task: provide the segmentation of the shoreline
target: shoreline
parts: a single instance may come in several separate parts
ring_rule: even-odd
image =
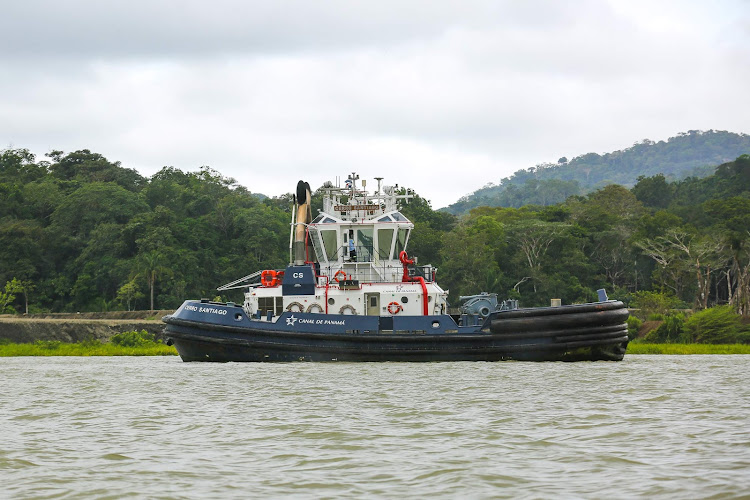
[[[65,343],[57,341],[39,341],[35,343],[10,343],[0,344],[0,357],[46,357],[53,356],[57,357],[78,356],[88,357],[93,356],[178,356],[175,347],[159,343],[153,343],[149,345],[134,347],[130,347],[92,341],[80,343]]]
[[[686,355],[735,354],[746,355],[750,354],[750,345],[746,344],[689,344],[667,343],[660,344],[650,343],[630,342],[627,349],[626,354],[647,355]]]
[[[175,347],[160,343],[137,347],[127,347],[91,340],[80,342],[65,342],[57,340],[38,340],[33,343],[24,343],[0,342],[0,357],[35,357],[58,356],[178,356]],[[750,345],[742,344],[649,344],[636,342],[629,345],[626,354],[645,355],[750,355]]]
[[[151,311],[148,315],[131,313],[126,315],[99,313],[82,313],[78,315],[65,314],[55,315],[41,315],[19,316],[6,315],[0,316],[0,343],[33,343],[39,341],[57,341],[65,343],[79,343],[91,341],[107,342],[115,334],[130,331],[138,331],[145,330],[159,340],[164,340],[163,332],[165,325],[161,320],[163,311]]]

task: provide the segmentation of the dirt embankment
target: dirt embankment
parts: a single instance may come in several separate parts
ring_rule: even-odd
[[[145,330],[163,340],[164,323],[161,322],[161,317],[174,311],[126,311],[95,313],[61,313],[22,315],[0,315],[0,341],[19,343],[32,343],[40,340],[47,341],[80,342],[89,340],[108,341],[114,334],[134,330]]]

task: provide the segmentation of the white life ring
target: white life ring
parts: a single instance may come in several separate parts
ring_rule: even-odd
[[[403,310],[403,307],[399,303],[394,301],[394,302],[389,303],[388,307],[387,308],[388,312],[392,315],[396,315],[397,314]]]
[[[334,275],[334,280],[338,283],[343,280],[347,280],[347,273],[342,270],[338,270]]]

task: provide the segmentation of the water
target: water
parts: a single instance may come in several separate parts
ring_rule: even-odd
[[[430,498],[630,498],[634,497],[691,498],[733,498],[750,495],[750,356],[629,356],[621,363],[547,363],[215,364],[183,363],[177,358],[0,358],[0,497],[17,498],[268,498]]]

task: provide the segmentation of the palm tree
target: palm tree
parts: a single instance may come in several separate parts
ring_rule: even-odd
[[[139,254],[137,258],[137,266],[140,272],[146,276],[150,292],[150,310],[154,311],[154,289],[157,278],[162,275],[172,275],[171,269],[165,265],[165,259],[163,254],[157,250],[151,250],[151,251]]]

